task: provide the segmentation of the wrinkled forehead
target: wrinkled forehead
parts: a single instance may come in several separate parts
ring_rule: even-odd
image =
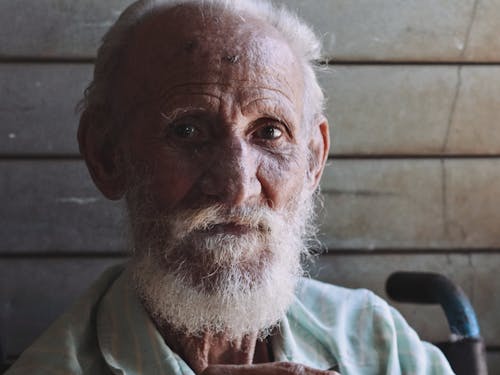
[[[289,45],[274,27],[251,16],[231,14],[220,9],[202,8],[183,5],[158,12],[144,20],[136,29],[130,41],[125,57],[122,84],[135,86],[129,89],[136,92],[140,91],[147,95],[147,91],[156,91],[153,86],[178,85],[184,82],[188,76],[191,81],[217,80],[223,82],[226,77],[229,84],[240,79],[247,81],[261,82],[265,77],[269,86],[277,85],[295,95],[303,92],[303,77],[301,64]]]

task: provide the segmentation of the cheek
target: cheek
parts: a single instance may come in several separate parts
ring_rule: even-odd
[[[193,168],[192,164],[183,160],[182,161],[175,158],[162,156],[162,158],[157,158],[155,164],[152,169],[152,177],[151,189],[155,203],[161,210],[173,210],[185,198],[192,189],[199,175],[199,168]]]
[[[270,201],[273,208],[283,208],[293,200],[298,197],[304,185],[306,173],[306,163],[305,159],[294,157],[289,158],[267,159],[262,160],[258,168],[257,176],[261,184],[263,191],[266,200]]]

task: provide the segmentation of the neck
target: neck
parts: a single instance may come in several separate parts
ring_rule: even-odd
[[[207,366],[215,364],[229,364],[244,365],[271,362],[266,340],[258,340],[258,333],[248,334],[240,338],[231,340],[225,334],[221,333],[217,334],[205,333],[199,336],[187,336],[163,324],[159,330],[167,345],[175,352],[180,355],[187,364],[193,369],[196,374],[200,374]]]

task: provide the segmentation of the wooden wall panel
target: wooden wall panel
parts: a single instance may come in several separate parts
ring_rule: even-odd
[[[467,48],[468,31],[474,18],[474,0],[445,0],[441,1],[425,0],[408,0],[400,3],[390,0],[317,0],[314,7],[306,0],[298,0],[292,1],[282,0],[281,2],[297,8],[306,21],[314,25],[316,31],[322,36],[326,55],[334,61],[350,60],[359,61],[409,61],[462,61]],[[479,25],[474,31],[480,33],[481,29]],[[492,7],[497,11],[499,4]]]
[[[397,248],[396,249],[453,246],[453,240],[448,241],[443,237],[442,204],[441,166],[439,161],[431,160],[333,160],[330,167],[325,171],[321,187],[325,202],[325,212],[322,229],[325,234],[323,240],[328,248],[360,249]]]
[[[320,77],[328,99],[327,114],[331,124],[332,155],[496,155],[500,154],[500,106],[496,105],[496,100],[500,95],[500,68],[495,66],[470,67],[434,66],[400,66],[334,66],[321,73]],[[0,154],[19,155],[33,154],[44,155],[70,154],[77,155],[76,131],[78,124],[78,116],[75,111],[76,105],[92,75],[90,64],[0,64],[0,123]]]
[[[334,154],[373,155],[498,155],[500,151],[500,107],[496,99],[500,96],[500,68],[496,66],[412,66],[391,65],[387,66],[334,66],[320,75],[328,100],[327,113],[332,125],[332,150]]]
[[[471,66],[458,68],[458,78],[456,104],[450,116],[450,125],[447,139],[444,143],[444,152],[459,154],[483,154],[498,155],[500,150],[500,106],[498,100],[500,96],[500,66]]]
[[[488,370],[491,375],[500,373],[500,353],[499,351],[495,351],[493,352],[489,352],[487,356]]]
[[[468,61],[499,61],[500,45],[500,40],[498,37],[498,23],[500,7],[500,2],[497,0],[477,0],[475,3],[475,13],[471,23],[467,50],[464,54]]]
[[[334,66],[320,74],[320,81],[323,85],[327,99],[327,115],[331,125],[332,154],[374,155],[379,154],[401,154],[410,155],[441,154],[453,106],[458,77],[458,68],[451,66],[394,66]],[[472,112],[479,111],[479,107]]]
[[[122,220],[120,204],[114,204],[103,197],[94,186],[82,161],[27,161],[0,161],[0,190],[2,191],[0,217],[0,239],[0,252],[14,253],[25,252],[37,253],[50,252],[110,252],[120,251],[125,248],[125,225]]]
[[[109,0],[105,1],[95,0],[86,1],[72,0],[18,0],[14,1],[0,1],[0,57],[6,58],[15,57],[56,58],[90,58],[94,56],[101,37],[112,24],[124,7],[133,1],[127,0]]]
[[[500,243],[500,219],[498,193],[500,189],[500,170],[498,159],[450,159],[446,160],[414,159],[392,159],[388,160],[333,160],[323,179],[322,190],[325,197],[325,215],[323,221],[324,241],[329,248],[359,249],[376,249],[385,248],[405,250],[414,248],[425,249],[452,248],[473,249],[498,248]]]
[[[0,64],[0,135],[0,153],[13,155],[32,154],[78,154],[76,135],[78,124],[78,117],[76,113],[76,107],[83,94],[84,90],[91,78],[93,68],[88,64]]]
[[[321,219],[324,244],[330,249],[393,249],[402,251],[416,249],[494,249],[500,247],[500,211],[496,209],[499,201],[500,181],[500,169],[495,159],[412,160],[408,159],[362,160],[333,160],[327,168],[322,184],[325,212]],[[0,219],[4,225],[0,226],[0,252],[9,253],[23,252],[36,253],[65,251],[70,252],[119,252],[126,247],[126,225],[122,217],[121,204],[107,201],[95,188],[82,161],[26,161],[0,161],[0,182],[2,191]]]
[[[498,1],[450,0],[437,1],[429,0],[410,0],[403,2],[395,2],[391,0],[315,0],[315,7],[305,0],[280,0],[279,3],[286,3],[291,9],[297,9],[304,19],[312,24],[324,41],[326,57],[336,60],[383,61],[498,61],[500,54],[497,38],[500,5]],[[41,0],[34,2],[26,0],[0,2],[0,57],[16,57],[23,56],[47,58],[90,58],[94,56],[100,38],[130,0],[113,0],[105,2],[95,0],[83,2],[74,0]]]
[[[500,212],[499,208],[500,176],[499,170],[500,160],[496,159],[482,160],[479,165],[472,160],[446,160],[445,177],[444,177],[448,192],[444,198],[446,209],[446,221],[445,232],[451,237],[462,243],[462,247],[472,247],[476,244],[480,244],[485,247],[498,247],[500,236]]]

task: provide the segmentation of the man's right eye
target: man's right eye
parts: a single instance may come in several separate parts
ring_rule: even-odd
[[[199,136],[200,131],[198,130],[196,126],[190,124],[184,123],[180,123],[182,124],[177,124],[173,126],[173,134],[179,138],[188,139],[197,138],[195,137]]]

